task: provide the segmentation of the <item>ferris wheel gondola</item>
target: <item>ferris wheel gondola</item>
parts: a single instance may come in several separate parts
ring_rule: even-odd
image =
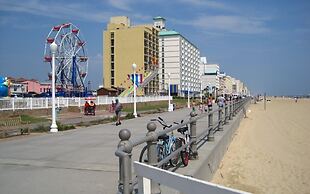
[[[50,63],[51,66],[52,58],[50,48],[50,44],[54,42],[56,43],[58,47],[55,56],[55,80],[57,87],[61,89],[66,95],[75,96],[79,96],[83,95],[86,91],[85,80],[87,76],[88,72],[88,58],[85,45],[87,45],[81,34],[80,29],[71,23],[68,23],[55,26],[51,29],[47,37],[45,42],[44,57],[44,62]],[[51,78],[50,74],[49,72],[49,77]]]

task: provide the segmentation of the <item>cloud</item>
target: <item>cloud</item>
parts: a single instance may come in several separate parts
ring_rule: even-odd
[[[193,26],[199,28],[210,31],[216,31],[241,34],[258,34],[265,33],[270,31],[266,26],[266,18],[249,17],[241,16],[220,15],[212,16],[208,16],[204,15],[190,21],[181,21],[175,20],[177,23],[187,25]]]
[[[130,3],[134,2],[130,0],[108,0],[108,3],[115,8],[122,10],[129,11],[131,10]]]
[[[54,18],[62,18],[66,17],[73,18],[81,20],[99,22],[108,21],[108,18],[114,13],[106,12],[102,12],[101,10],[97,10],[93,9],[88,6],[90,4],[74,3],[64,3],[50,2],[35,0],[26,0],[21,3],[20,1],[16,0],[0,0],[0,11],[16,12],[32,14],[33,15],[44,16]]]
[[[218,9],[225,10],[236,11],[234,7],[231,6],[217,1],[207,0],[178,0],[179,2],[184,3],[188,5],[199,6],[204,6],[208,8]]]

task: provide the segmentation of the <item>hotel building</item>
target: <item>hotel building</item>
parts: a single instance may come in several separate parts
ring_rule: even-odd
[[[191,94],[193,93],[196,94],[200,93],[200,70],[199,72],[200,54],[198,48],[179,33],[175,31],[171,30],[166,30],[165,25],[165,19],[161,17],[154,17],[154,26],[160,30],[159,35],[159,78],[160,86],[159,84],[160,93],[167,93],[168,89],[168,84],[169,80],[168,76],[170,75],[170,82],[171,94],[174,95],[183,96],[187,95],[188,89]]]
[[[158,40],[158,29],[151,24],[147,25],[143,25],[131,26],[129,18],[124,16],[111,17],[106,29],[103,33],[103,46],[104,44],[103,53],[103,76],[104,74],[103,82],[104,88],[122,88],[124,91],[121,96],[126,96],[131,95],[133,88],[131,78],[133,71],[132,64],[134,63],[137,65],[136,70],[140,84],[138,88],[138,95],[150,95],[157,94],[159,89],[158,72],[158,59],[159,55],[158,51],[159,47]]]

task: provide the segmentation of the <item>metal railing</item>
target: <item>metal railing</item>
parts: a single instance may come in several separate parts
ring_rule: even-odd
[[[9,110],[23,110],[30,109],[28,110],[37,109],[47,109],[52,107],[52,99],[50,98],[2,98],[4,99],[0,99],[0,111]],[[85,100],[88,98],[74,97],[57,97],[56,100],[56,107],[60,108],[61,107],[77,106],[78,107],[84,106]],[[114,97],[102,96],[96,96],[98,97],[93,97],[89,98],[91,99],[98,105],[106,105],[110,104],[117,99],[122,103],[133,103],[134,101],[133,97]],[[137,97],[137,102],[163,101],[168,101],[169,97],[167,96],[143,96],[141,97]],[[172,99],[172,97],[169,98]]]
[[[138,139],[134,141],[130,141],[131,134],[130,130],[126,129],[120,130],[119,135],[120,141],[118,145],[118,148],[114,154],[119,157],[119,178],[118,189],[120,193],[129,194],[133,192],[134,185],[132,177],[132,151],[134,147],[147,142],[147,147],[148,165],[159,167],[181,152],[186,146],[190,145],[190,159],[193,160],[198,159],[197,142],[207,137],[207,141],[214,141],[214,134],[218,131],[223,130],[223,125],[226,125],[238,112],[244,108],[247,102],[249,102],[249,97],[244,99],[234,100],[227,103],[224,107],[215,109],[208,112],[202,113],[199,116],[195,111],[191,111],[189,119],[178,125],[173,126],[164,130],[156,131],[156,124],[153,122],[148,122],[147,127],[148,132],[145,137]],[[156,148],[159,135],[160,136],[169,133],[182,127],[190,124],[190,141],[170,154],[170,155],[158,162],[157,148]],[[205,118],[206,116],[208,119],[208,127],[198,135],[196,133],[196,126],[197,120]],[[151,181],[151,187],[152,193],[160,193],[160,189],[158,183]],[[216,123],[213,117],[215,113],[219,113]]]

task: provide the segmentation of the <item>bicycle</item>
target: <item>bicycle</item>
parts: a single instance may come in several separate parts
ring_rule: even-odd
[[[188,144],[181,152],[181,160],[183,165],[186,166],[187,166],[189,162],[190,151],[190,143],[189,145],[190,139],[190,134],[188,125],[185,125],[185,126],[178,129],[176,130],[184,137],[179,137],[179,141],[180,140],[182,144],[181,146]],[[174,122],[175,124],[179,124],[180,123]],[[181,120],[181,125],[183,122],[183,120]]]
[[[173,135],[173,131],[171,135],[169,135],[165,134],[161,136],[158,137],[157,148],[157,154],[158,162],[159,162],[168,156],[173,152],[178,149],[181,145],[181,143],[179,139]],[[147,144],[142,150],[139,157],[139,162],[148,162],[147,153]],[[151,119],[151,121],[155,121],[159,123],[163,126],[163,130],[164,130],[173,126],[171,125],[167,125],[165,121],[160,117],[156,118],[158,119]],[[179,162],[180,156],[179,154],[177,155],[168,161],[172,167],[176,167]],[[160,166],[164,169],[168,169],[168,163],[167,163]]]

